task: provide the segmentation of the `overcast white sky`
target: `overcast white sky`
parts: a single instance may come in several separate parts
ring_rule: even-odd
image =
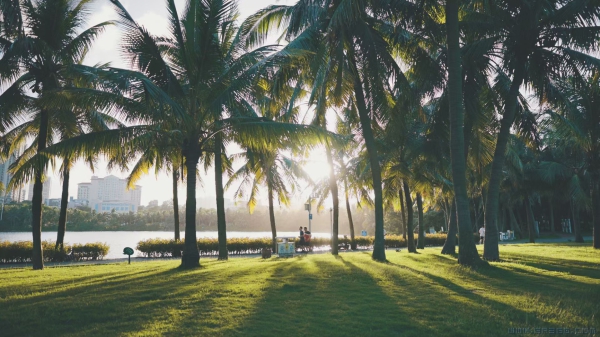
[[[166,17],[167,13],[165,0],[122,0],[122,3],[137,22],[143,25],[152,33],[158,35],[167,34],[168,21]],[[90,65],[109,62],[116,67],[128,67],[129,63],[120,56],[119,47],[121,36],[117,27],[110,27],[99,37],[84,62]],[[164,173],[155,176],[153,172],[140,180],[138,184],[142,186],[142,205],[146,205],[150,200],[157,200],[161,203],[172,198],[171,178]],[[101,177],[111,174],[124,178],[129,173],[117,171],[107,172],[104,162],[100,162],[94,173],[82,163],[78,163],[71,172],[69,195],[77,198],[77,183],[88,181],[93,174]],[[104,21],[118,19],[110,2],[106,0],[96,0],[93,11],[88,22],[90,26]],[[242,20],[253,13],[272,4],[294,4],[293,0],[240,0],[239,5]],[[315,153],[310,160],[310,165],[305,169],[317,180],[328,173],[328,167],[323,154]],[[197,198],[210,197],[215,196],[214,175],[212,171],[207,174],[202,173],[203,187],[199,187],[197,191]],[[52,178],[50,198],[60,198],[61,186],[61,180],[54,174]],[[186,0],[175,0],[180,16],[184,9]],[[180,185],[179,192],[179,200],[185,200],[185,189]],[[302,195],[298,195],[297,199],[305,198],[308,194],[306,190]],[[232,198],[232,191],[226,191],[226,197]],[[236,152],[235,148],[231,148],[230,152]]]

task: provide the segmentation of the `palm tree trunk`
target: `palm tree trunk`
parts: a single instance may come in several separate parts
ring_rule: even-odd
[[[61,200],[60,209],[59,219],[57,233],[57,238],[55,248],[57,250],[62,250],[64,246],[64,238],[66,230],[67,211],[68,201],[69,178],[70,174],[69,166],[65,159],[65,161],[63,164],[63,179]]]
[[[554,212],[552,199],[550,196],[548,199],[550,218],[550,231],[551,233],[555,233],[555,225]]]
[[[223,176],[222,167],[222,137],[220,133],[215,137],[215,174],[216,196],[217,215],[218,235],[218,241],[219,253],[218,260],[228,260],[227,236],[226,229],[226,223],[224,201]]]
[[[593,247],[596,249],[600,249],[600,183],[598,178],[598,174],[594,173],[592,176],[592,208],[593,230]]]
[[[535,221],[531,206],[531,202],[529,196],[526,196],[525,201],[526,213],[528,226],[529,238],[529,242],[531,243],[535,243],[535,237],[536,237],[534,221]],[[486,234],[486,241],[488,237],[487,231]]]
[[[331,152],[332,150],[330,146],[328,146],[326,155],[330,169],[329,186],[331,191],[333,206],[333,223],[332,234],[331,249],[332,255],[338,255],[338,244],[339,222],[339,199],[338,194],[339,194],[337,181],[335,173],[334,168],[333,158]]]
[[[497,139],[488,186],[488,190],[486,204],[485,224],[486,238],[484,244],[484,259],[495,261],[499,260],[498,240],[499,240],[498,230],[496,222],[499,205],[499,200],[500,186],[503,175],[503,169],[507,145],[510,135],[510,130],[514,121],[518,101],[519,89],[526,73],[525,62],[518,62],[518,64],[513,76],[513,80],[505,104],[505,111],[501,123],[500,131]]]
[[[522,236],[521,228],[520,227],[518,223],[518,221],[514,213],[514,211],[512,207],[509,207],[508,209],[510,218],[511,228],[515,233],[515,235],[519,238],[523,237]]]
[[[349,222],[349,226],[351,238],[351,247],[352,251],[357,249],[357,245],[355,239],[355,231],[353,222],[351,209],[350,206],[348,189],[346,180],[344,180],[345,187],[345,200],[348,218]]]
[[[200,149],[189,149],[185,155],[185,163],[187,171],[186,202],[186,223],[184,243],[184,249],[182,257],[182,268],[194,268],[200,266],[200,257],[197,243],[196,226],[196,172],[197,166],[200,156]]]
[[[361,81],[357,69],[355,60],[351,59],[355,73],[354,80],[354,89],[356,101],[356,105],[359,113],[361,128],[366,147],[371,169],[375,201],[374,205],[375,209],[375,237],[372,258],[377,261],[386,261],[385,245],[384,238],[384,225],[383,202],[382,185],[381,170],[375,141],[371,125],[372,121],[366,105]]]
[[[454,255],[456,253],[455,249],[456,243],[457,223],[456,208],[456,204],[455,200],[453,200],[449,215],[449,222],[447,238],[445,242],[441,253],[444,254]]]
[[[406,181],[403,181],[404,192],[405,196],[406,203],[407,217],[407,245],[408,251],[412,253],[417,253],[414,240],[414,234],[412,225],[414,220],[413,209],[413,202],[411,198],[410,191],[409,187]]]
[[[399,191],[400,207],[401,211],[402,223],[402,235],[404,240],[406,240],[407,236],[407,224],[405,212],[405,206],[402,186]]]
[[[35,172],[35,176],[32,200],[32,229],[33,241],[32,266],[34,270],[41,270],[44,268],[43,259],[43,253],[41,241],[42,219],[42,204],[43,184],[42,180],[43,174],[42,170],[37,169]],[[47,144],[49,117],[49,112],[46,110],[42,110],[40,116],[40,127],[38,136],[37,153],[39,153],[45,149]]]
[[[575,236],[575,242],[580,243],[584,243],[584,240],[581,231],[581,227],[579,219],[579,209],[578,204],[577,206],[571,198],[571,210],[573,223],[573,227]]]
[[[418,192],[416,196],[417,198],[418,222],[419,224],[419,234],[417,244],[417,249],[424,249],[425,245],[425,226],[423,218],[423,216],[422,195]]]
[[[276,242],[277,233],[275,221],[274,209],[273,198],[273,190],[271,182],[267,182],[268,192],[269,213],[270,225],[271,225],[272,237],[273,252],[277,252],[277,240]]]
[[[443,200],[442,205],[443,203],[443,208],[442,208],[444,219],[444,224],[447,226],[442,227],[442,232],[444,228],[448,229],[449,219],[448,215],[449,213],[448,205],[446,200]]]
[[[173,201],[174,221],[174,237],[176,242],[180,242],[180,228],[179,217],[178,194],[178,169],[174,164],[173,169],[172,179],[173,187],[172,185],[173,191]]]
[[[451,152],[451,164],[458,219],[459,243],[459,253],[458,262],[463,265],[472,266],[478,264],[480,260],[474,240],[471,226],[468,194],[467,193],[466,164],[464,148],[464,116],[462,86],[462,69],[461,65],[459,23],[458,14],[459,0],[446,0],[446,24],[448,51],[448,94],[450,116]]]

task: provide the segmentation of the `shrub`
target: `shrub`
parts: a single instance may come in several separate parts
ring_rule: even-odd
[[[71,260],[73,261],[96,260],[101,260],[105,257],[109,250],[109,245],[101,243],[76,244],[72,246],[65,243],[62,250],[55,250],[55,242],[49,241],[43,241],[42,245],[44,260],[46,262],[58,262]],[[33,243],[30,241],[20,241],[16,242],[0,241],[0,263],[30,263],[33,250]]]
[[[184,241],[175,242],[173,239],[157,239],[159,238],[140,241],[137,246],[137,250],[145,256],[152,258],[179,257],[184,248]],[[227,241],[227,246],[229,253],[233,255],[252,254],[260,254],[263,248],[271,248],[271,238],[229,238]],[[197,240],[199,251],[201,256],[211,256],[218,255],[218,239],[214,238],[201,238]],[[387,235],[385,238],[385,244],[387,248],[400,248],[407,247],[407,241],[399,235]],[[426,246],[442,246],[445,242],[447,234],[426,234]],[[358,247],[367,248],[373,246],[374,236],[369,236],[363,237],[354,237]],[[313,238],[311,241],[314,248],[326,247],[330,245],[330,238]],[[340,244],[350,244],[351,240],[349,236],[338,239]],[[474,233],[475,240],[479,240],[478,236]],[[299,239],[291,239],[292,243]],[[417,235],[415,235],[415,244],[416,246]]]

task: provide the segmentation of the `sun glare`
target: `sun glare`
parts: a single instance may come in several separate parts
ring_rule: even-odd
[[[313,181],[318,181],[329,176],[329,165],[326,160],[308,160],[306,164],[304,164],[303,168]]]

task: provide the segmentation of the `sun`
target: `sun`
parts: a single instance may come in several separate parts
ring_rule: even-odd
[[[322,158],[312,158],[312,155],[306,162],[303,167],[304,171],[309,175],[312,180],[316,182],[325,178],[329,177],[329,165],[326,159]]]

